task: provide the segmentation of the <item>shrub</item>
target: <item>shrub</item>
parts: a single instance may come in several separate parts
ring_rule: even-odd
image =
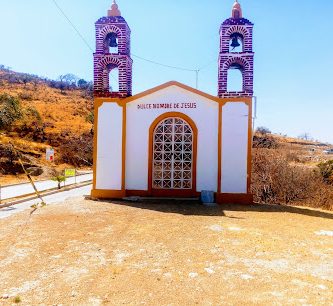
[[[274,137],[270,135],[256,134],[253,139],[253,147],[256,148],[261,148],[274,149],[278,148],[278,144]]]
[[[310,206],[328,209],[333,209],[333,188],[323,183],[320,171],[316,169],[295,165],[291,165],[288,161],[286,154],[280,150],[255,149],[253,159],[253,172],[252,176],[253,180],[252,189],[256,202],[260,203],[275,204],[306,204]]]
[[[29,93],[25,92],[24,92],[22,93],[21,93],[18,95],[21,100],[32,101],[33,99],[33,95]]]
[[[36,108],[34,107],[26,107],[23,112],[24,118],[28,124],[34,123],[35,122],[39,124],[43,123],[42,122],[42,118],[40,114]]]
[[[271,132],[268,128],[264,127],[259,127],[256,129],[256,133],[257,133],[264,135],[271,134]]]
[[[329,160],[331,161],[324,162],[319,164],[318,166],[322,177],[325,183],[332,185],[333,185],[333,160]]]
[[[52,176],[51,180],[57,182],[58,186],[59,191],[61,188],[61,183],[66,181],[66,177],[58,173],[53,177]]]
[[[93,112],[89,112],[89,113],[86,117],[86,122],[93,124],[94,124],[94,113]]]
[[[60,161],[77,167],[84,166],[91,166],[93,159],[93,143],[92,134],[86,133],[78,137],[74,136],[68,137],[68,139],[62,141],[62,143],[59,149],[60,155]]]
[[[14,131],[18,133],[21,138],[31,139],[37,141],[43,142],[46,140],[45,129],[42,118],[40,114],[35,107],[27,107],[22,110],[22,118],[16,121]]]
[[[17,304],[21,303],[22,300],[21,299],[19,296],[16,296],[13,301],[16,305]]]
[[[9,130],[12,126],[15,121],[21,118],[23,114],[22,111],[20,100],[14,97],[7,94],[4,94],[0,95],[0,131],[1,129],[5,130]]]
[[[12,163],[17,160],[17,155],[15,151],[14,151],[12,146],[7,144],[0,144],[0,159],[2,158],[10,163]]]

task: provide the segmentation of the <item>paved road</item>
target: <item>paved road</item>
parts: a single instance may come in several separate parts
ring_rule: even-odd
[[[29,183],[24,183],[26,184],[14,185],[16,186],[1,187],[1,199],[3,200],[20,196],[27,194],[29,194],[34,193],[33,186]],[[36,187],[39,191],[43,191],[54,188],[57,188],[57,182],[56,182],[50,180],[46,181],[35,182]],[[76,182],[79,183],[85,182],[93,179],[93,174],[91,173],[89,174],[78,176],[76,178]],[[66,185],[73,184],[75,183],[75,179],[74,177],[72,178],[68,178],[66,181]],[[64,185],[62,182],[62,186]]]
[[[89,195],[92,188],[92,185],[88,185],[83,187],[67,191],[62,192],[52,195],[43,197],[43,198],[47,205],[64,202],[66,200],[70,198],[78,197],[82,197],[86,195]],[[36,199],[19,204],[9,207],[0,209],[0,219],[8,218],[10,216],[19,212],[21,212],[28,209],[31,209],[31,205],[33,205],[39,203],[39,199]]]

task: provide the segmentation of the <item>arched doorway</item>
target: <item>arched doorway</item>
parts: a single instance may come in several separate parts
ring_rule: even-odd
[[[151,173],[150,178],[150,184],[152,195],[167,196],[191,196],[195,194],[196,188],[196,156],[197,130],[192,120],[186,116],[182,114],[171,116],[165,114],[162,118],[158,118],[152,127],[151,134],[151,162],[150,169]]]

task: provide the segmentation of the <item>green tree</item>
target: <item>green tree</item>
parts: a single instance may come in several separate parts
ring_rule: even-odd
[[[58,188],[60,191],[61,187],[61,183],[66,181],[66,177],[62,175],[58,174],[57,175],[51,178],[51,180],[57,182],[58,184]]]
[[[86,117],[86,122],[93,124],[94,124],[94,113],[93,112],[89,112],[89,113]]]
[[[83,79],[79,79],[81,80],[78,80],[77,84],[80,89],[86,89],[88,86],[89,85],[87,81]]]
[[[264,135],[271,134],[271,132],[268,128],[261,126],[263,127],[258,127],[256,130],[257,133]]]
[[[6,130],[10,128],[16,120],[20,119],[21,118],[23,114],[21,104],[19,99],[7,94],[4,94],[0,95],[0,130]]]

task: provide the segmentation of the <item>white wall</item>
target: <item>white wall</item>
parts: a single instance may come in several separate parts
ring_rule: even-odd
[[[97,143],[97,166],[96,189],[107,190],[122,190],[122,138],[123,130],[122,126],[123,114],[123,108],[116,103],[111,103],[105,102],[98,109]]]
[[[185,114],[191,118],[195,123],[198,129],[197,184],[197,191],[208,190],[217,191],[218,161],[218,103],[196,94],[188,91],[177,86],[171,86],[127,104],[127,132],[126,155],[126,190],[148,190],[148,172],[149,138],[149,128],[156,118],[166,112],[180,112]],[[173,106],[171,109],[138,109],[139,105],[163,104],[164,103],[196,103],[197,108],[193,109],[189,108],[180,109]]]
[[[247,193],[247,166],[248,144],[248,124],[249,108],[244,102],[231,102],[224,105],[222,109],[222,166],[221,187],[222,193],[231,193],[242,194]]]

